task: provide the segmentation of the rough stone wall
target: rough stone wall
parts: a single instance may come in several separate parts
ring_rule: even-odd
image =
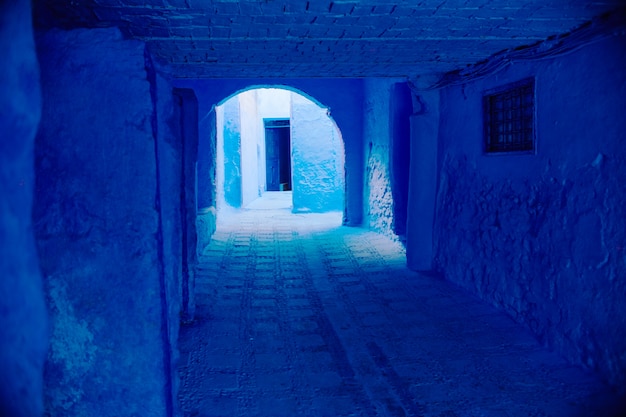
[[[163,294],[165,267],[158,251],[163,238],[157,205],[157,163],[154,138],[158,126],[146,69],[143,43],[123,40],[116,29],[101,30],[49,31],[38,36],[37,43],[42,71],[43,111],[36,143],[36,197],[34,215],[36,235],[51,321],[51,345],[46,368],[46,406],[48,415],[97,416],[167,416],[171,411],[168,371],[170,360],[167,345],[167,325]]]
[[[390,108],[391,89],[395,81],[384,79],[365,80],[364,123],[365,165],[365,226],[391,237],[394,236],[393,229],[393,198],[390,167],[391,146]]]
[[[0,66],[0,143],[0,416],[25,417],[43,415],[43,368],[48,342],[47,322],[41,278],[32,230],[31,213],[34,185],[33,144],[41,109],[39,74],[32,31],[30,2],[26,1],[0,2],[0,48],[3,62]]]
[[[291,97],[291,139],[293,194],[293,212],[315,212],[338,211],[342,210],[344,206],[344,152],[342,140],[334,122],[327,114],[327,109],[322,108],[312,101],[299,94],[293,93]]]
[[[507,311],[518,321],[524,323],[542,340],[572,360],[598,372],[622,391],[626,388],[626,245],[626,207],[626,148],[624,144],[626,96],[626,40],[621,36],[587,46],[569,55],[534,63],[520,62],[493,76],[463,85],[445,89],[441,95],[440,154],[440,175],[435,232],[436,267],[448,279],[460,284]],[[537,155],[487,155],[482,154],[482,91],[530,76],[536,77]]]

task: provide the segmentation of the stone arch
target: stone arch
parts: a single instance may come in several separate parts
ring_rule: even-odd
[[[346,212],[345,145],[341,129],[336,121],[330,114],[330,108],[314,97],[298,88],[280,83],[252,83],[229,93],[224,97],[218,100],[212,108],[212,112],[218,119],[215,124],[216,134],[216,179],[217,195],[216,202],[221,206],[245,206],[265,191],[266,154],[265,139],[260,143],[253,144],[244,142],[250,137],[250,122],[243,123],[244,117],[238,106],[250,106],[249,92],[265,92],[269,89],[290,92],[287,114],[283,110],[281,117],[290,119],[290,128],[293,160],[291,160],[293,184],[293,212],[316,212],[340,210]],[[252,113],[256,123],[268,115],[267,109],[255,106],[245,108]],[[224,122],[224,112],[230,117],[240,118],[241,126]],[[257,127],[257,136],[253,140],[260,140]],[[236,97],[240,98],[238,102],[231,101]]]
[[[228,100],[238,95],[247,91],[259,89],[276,89],[287,90],[293,92],[302,96],[313,102],[320,107],[329,109],[331,108],[325,105],[313,96],[309,94],[301,89],[286,84],[274,83],[269,83],[265,84],[250,84],[248,87],[240,88],[228,95],[224,98],[216,103],[215,105],[221,105]]]
[[[215,106],[235,94],[257,87],[279,87],[293,90],[332,110],[332,118],[340,129],[344,145],[345,167],[345,206],[342,223],[347,226],[361,226],[363,221],[364,161],[363,137],[364,131],[363,101],[364,95],[364,83],[362,79],[281,78],[234,78],[226,79],[220,78],[186,79],[180,78],[173,80],[173,86],[193,89],[198,97],[199,107],[199,156],[206,156],[199,159],[197,168],[199,201],[198,210],[208,223],[215,223],[215,196],[212,191],[215,171],[212,161],[215,157]]]

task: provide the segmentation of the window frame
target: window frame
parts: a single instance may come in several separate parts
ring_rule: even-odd
[[[483,154],[488,155],[533,155],[537,153],[537,146],[536,101],[536,84],[534,76],[526,78],[484,91],[482,99],[483,109]],[[521,90],[528,87],[532,88],[530,95],[532,108],[530,115],[528,116],[520,115],[518,119],[509,119],[514,122],[519,121],[520,126],[530,117],[530,127],[531,131],[530,148],[517,149],[519,148],[507,149],[496,145],[502,141],[495,143],[491,142],[494,137],[492,130],[495,125],[496,129],[498,121],[494,121],[495,112],[492,108],[493,99],[499,96],[508,95],[512,95],[517,90]],[[520,91],[520,105],[518,108],[522,113],[525,106],[523,105],[524,93]],[[515,134],[514,130],[501,133],[502,135],[509,134]],[[500,125],[506,123],[506,121],[501,121]]]

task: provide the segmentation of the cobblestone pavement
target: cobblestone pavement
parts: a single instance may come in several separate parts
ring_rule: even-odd
[[[230,416],[435,416],[439,417],[510,416],[608,416],[613,396],[595,377],[571,365],[541,346],[524,328],[479,300],[445,281],[408,271],[403,246],[373,232],[355,228],[324,226],[323,220],[341,221],[334,215],[295,215],[286,210],[244,211],[218,227],[211,244],[202,257],[197,276],[197,321],[181,328],[180,402],[185,417]]]

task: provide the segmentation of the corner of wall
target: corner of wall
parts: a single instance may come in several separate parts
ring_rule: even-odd
[[[0,415],[16,417],[39,416],[43,414],[43,371],[48,345],[48,320],[37,253],[34,240],[31,213],[34,194],[34,171],[33,167],[34,141],[41,114],[41,96],[38,65],[33,37],[30,1],[13,1],[0,4],[0,49],[3,55],[3,61],[0,67],[0,181],[0,330],[0,368],[3,375],[0,385]]]
[[[411,153],[407,224],[407,264],[410,269],[421,271],[433,271],[434,247],[434,227],[437,210],[438,170],[440,139],[440,90],[413,90],[414,102],[413,114],[410,118]]]
[[[81,416],[103,416],[145,414],[164,417],[172,414],[171,357],[164,280],[162,218],[159,198],[158,119],[156,112],[156,77],[142,42],[122,40],[117,29],[81,29],[70,31],[52,30],[38,36],[42,73],[43,111],[36,142],[36,170],[35,233],[51,316],[51,346],[46,367],[45,403],[48,413]]]

